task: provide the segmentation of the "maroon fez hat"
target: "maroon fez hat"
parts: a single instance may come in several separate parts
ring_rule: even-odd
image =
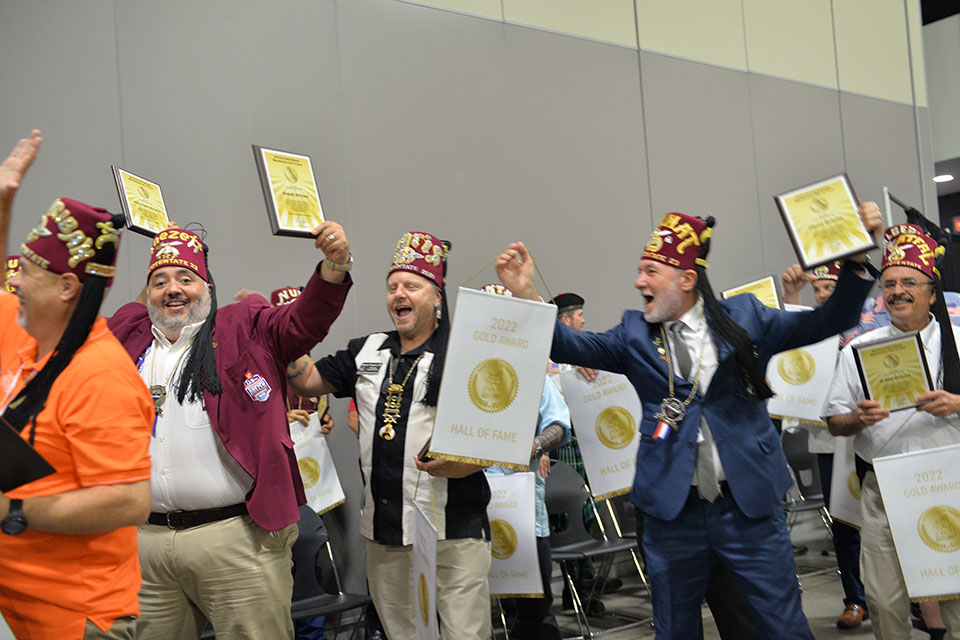
[[[115,271],[115,262],[120,240],[120,231],[113,227],[112,216],[107,210],[67,198],[56,199],[48,211],[43,215],[35,228],[30,231],[21,247],[21,256],[46,270],[56,274],[73,273],[84,283],[87,274],[106,277],[108,287],[112,282]],[[113,264],[102,264],[95,262],[96,251],[111,243],[115,246]]]
[[[653,232],[642,254],[642,259],[651,259],[684,270],[693,270],[698,265],[707,268],[707,261],[699,258],[702,243],[711,235],[712,231],[701,218],[674,212],[665,215],[658,226]]]
[[[447,258],[447,252],[441,240],[431,234],[422,232],[406,232],[398,241],[387,276],[397,271],[408,271],[429,279],[440,288],[444,286],[443,265]]]
[[[302,293],[298,287],[289,286],[283,288],[277,289],[272,292],[270,296],[270,303],[273,307],[285,305],[291,303]]]
[[[182,267],[192,271],[206,282],[208,278],[202,241],[196,233],[183,229],[176,228],[162,230],[154,237],[147,279],[156,269],[169,266]]]
[[[813,269],[811,273],[818,280],[838,280],[843,265],[838,261],[834,261],[827,264],[821,265]]]
[[[921,271],[932,279],[937,275],[935,265],[936,257],[942,254],[943,250],[937,242],[923,231],[919,226],[911,224],[900,224],[888,228],[883,234],[883,253],[881,271],[893,266],[907,266]]]

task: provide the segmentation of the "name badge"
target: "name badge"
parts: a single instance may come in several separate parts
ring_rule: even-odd
[[[362,363],[358,369],[358,374],[372,375],[377,374],[380,370],[382,363],[380,362],[365,362],[367,363]]]

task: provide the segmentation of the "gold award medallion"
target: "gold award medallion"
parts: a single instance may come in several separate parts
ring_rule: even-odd
[[[861,487],[859,479],[857,476],[856,471],[851,471],[847,478],[847,488],[849,492],[857,501],[861,501]]]
[[[511,557],[515,552],[517,548],[517,536],[516,532],[510,523],[505,520],[499,519],[490,521],[491,535],[491,553],[494,557],[502,560]]]
[[[779,373],[785,382],[797,386],[807,383],[813,376],[815,372],[815,363],[813,357],[806,351],[802,349],[795,349],[783,353],[779,359],[777,367]]]
[[[595,422],[595,429],[598,439],[607,447],[611,449],[620,449],[629,445],[633,440],[636,430],[633,417],[626,409],[618,406],[610,406],[601,411]]]
[[[429,599],[427,582],[424,574],[420,572],[418,580],[418,603],[422,622],[425,627],[429,627]]]
[[[319,481],[321,472],[319,463],[313,457],[306,457],[299,460],[298,464],[304,488],[309,488],[313,486]]]
[[[918,521],[918,528],[919,534],[924,543],[932,549],[939,552],[950,553],[960,550],[960,511],[953,507],[944,505],[938,505],[929,508],[922,513]]]
[[[468,389],[470,397],[475,406],[485,412],[494,413],[504,410],[511,404],[517,395],[518,385],[518,377],[513,367],[506,361],[496,358],[491,358],[481,362],[474,368],[469,377],[468,384]]]

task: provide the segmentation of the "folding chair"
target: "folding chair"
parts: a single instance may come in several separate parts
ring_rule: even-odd
[[[832,539],[832,519],[826,506],[821,486],[816,454],[810,453],[808,445],[809,433],[802,428],[792,432],[784,431],[781,436],[782,446],[795,484],[787,493],[783,502],[787,517],[788,526],[790,530],[800,513],[813,511],[817,512],[831,539]]]
[[[592,499],[583,480],[576,471],[563,462],[555,461],[547,478],[545,500],[548,513],[552,515],[567,514],[568,526],[564,531],[551,532],[550,543],[553,560],[559,562],[564,579],[572,595],[575,615],[582,637],[591,638],[595,635],[590,629],[584,604],[567,568],[567,562],[584,558],[601,557],[608,566],[614,553],[632,550],[636,544],[635,540],[619,538],[609,538],[603,533],[604,539],[597,540],[587,531],[583,516],[584,503]],[[619,628],[631,627],[642,623],[638,620]],[[593,597],[596,586],[588,598]]]

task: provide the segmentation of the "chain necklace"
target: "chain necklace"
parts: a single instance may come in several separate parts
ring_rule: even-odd
[[[697,371],[690,394],[683,402],[675,396],[673,383],[674,373],[669,346],[663,324],[661,322],[660,331],[663,342],[666,346],[664,359],[668,362],[668,396],[660,404],[660,411],[654,415],[655,419],[661,420],[674,428],[683,420],[687,408],[698,390],[700,378],[703,353],[703,337],[701,341],[696,366]]]
[[[154,368],[155,362],[159,348],[155,349],[151,360],[150,379],[150,383],[149,390],[154,403],[156,418],[163,416],[163,407],[167,397],[167,390],[172,378],[177,371],[184,356],[190,349],[193,343],[196,338],[195,334],[178,358],[172,370],[163,385],[153,384],[154,378]]]
[[[417,359],[413,362],[401,383],[396,385],[393,380],[395,371],[399,366],[399,357],[397,361],[397,367],[394,367],[394,358],[392,354],[388,364],[389,374],[387,392],[383,416],[383,425],[379,431],[379,436],[383,439],[389,441],[395,438],[394,427],[399,419],[403,393],[405,386],[425,352],[421,352]]]

